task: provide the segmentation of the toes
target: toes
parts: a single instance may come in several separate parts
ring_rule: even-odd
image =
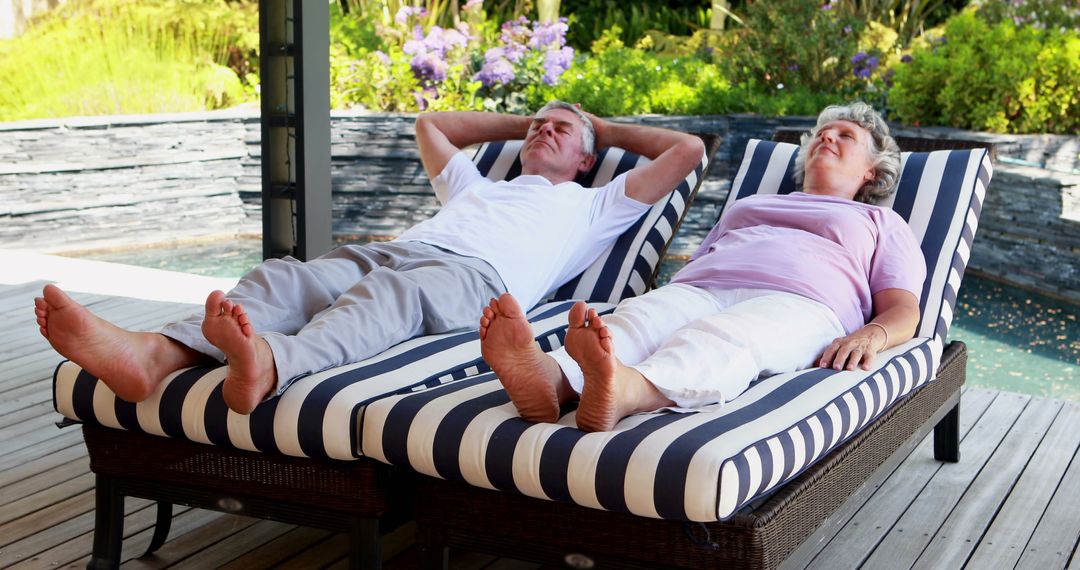
[[[596,310],[591,308],[590,308],[588,312],[587,322],[587,326],[594,329],[602,325],[602,322]]]
[[[58,287],[52,284],[44,285],[43,292],[43,300],[48,307],[59,308],[65,306],[71,303],[71,298]]]
[[[215,290],[208,295],[205,305],[205,311],[207,316],[217,316],[221,315],[224,298],[224,293],[219,290]]]
[[[510,318],[520,318],[524,317],[524,313],[516,299],[509,293],[504,293],[498,298],[497,305],[497,313]]]
[[[585,323],[587,311],[587,306],[584,302],[578,301],[571,309],[568,316],[568,322],[571,327],[580,328],[585,326]]]

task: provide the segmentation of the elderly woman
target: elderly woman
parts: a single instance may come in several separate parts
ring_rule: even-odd
[[[741,394],[756,377],[818,366],[840,370],[869,369],[878,352],[912,339],[919,317],[919,296],[925,275],[925,263],[910,228],[894,211],[871,204],[893,192],[900,168],[899,150],[880,115],[863,103],[825,108],[810,135],[804,135],[795,173],[802,190],[788,195],[755,195],[736,202],[670,284],[620,303],[612,315],[603,318],[580,302],[572,308],[564,348],[545,355],[533,341],[531,328],[515,298],[505,294],[485,308],[480,331],[483,356],[499,377],[521,416],[530,421],[556,421],[560,405],[579,398],[577,425],[585,431],[605,431],[630,414],[661,409],[696,410],[724,403]]]

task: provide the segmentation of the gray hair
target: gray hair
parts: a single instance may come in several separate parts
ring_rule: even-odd
[[[562,109],[570,111],[576,115],[582,123],[581,137],[582,149],[588,155],[595,155],[595,130],[591,120],[577,106],[558,100],[551,100],[540,109],[534,116],[538,117],[543,113],[552,109]]]
[[[900,150],[896,142],[889,134],[889,127],[878,113],[870,106],[860,100],[846,105],[834,105],[826,107],[818,116],[816,126],[807,134],[802,134],[800,151],[796,159],[794,175],[794,181],[801,187],[805,170],[805,159],[810,141],[815,137],[822,126],[832,121],[843,120],[855,123],[871,134],[870,151],[871,159],[875,173],[874,178],[867,182],[859,189],[854,198],[857,201],[873,204],[890,195],[895,191],[901,167]]]

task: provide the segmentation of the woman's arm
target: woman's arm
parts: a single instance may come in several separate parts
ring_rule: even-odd
[[[878,352],[906,342],[912,338],[919,320],[919,306],[917,297],[907,290],[893,288],[880,291],[872,296],[874,315],[870,323],[849,335],[835,339],[826,349],[820,357],[818,367],[829,367],[839,370],[854,370],[856,366],[869,370]]]

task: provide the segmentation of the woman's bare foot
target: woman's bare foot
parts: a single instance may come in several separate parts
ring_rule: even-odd
[[[584,377],[584,385],[577,413],[577,422],[579,429],[590,432],[610,431],[619,420],[634,413],[654,410],[675,404],[658,392],[654,386],[636,370],[624,365],[616,358],[610,331],[594,309],[587,309],[585,303],[579,301],[572,309],[569,316],[570,327],[567,332],[565,344],[568,353],[581,367]]]
[[[51,284],[44,287],[42,296],[35,298],[35,313],[40,332],[56,351],[102,381],[121,399],[134,402],[146,399],[167,375],[177,370],[198,364],[207,357],[169,338],[157,333],[129,331],[118,327],[94,315],[56,286]]]
[[[560,368],[553,358],[543,353],[533,339],[532,328],[518,302],[508,292],[497,299],[493,299],[488,307],[484,308],[480,323],[481,350],[484,359],[497,375],[522,418],[532,422],[555,422],[559,416],[559,406],[569,398],[570,387],[566,383]]]
[[[201,329],[206,339],[225,354],[228,367],[228,372],[223,385],[223,397],[228,407],[239,414],[249,414],[262,402],[277,383],[275,363],[271,349],[264,339],[256,335],[248,317],[241,306],[226,299],[222,291],[214,291],[208,297],[206,303],[206,313]]]

